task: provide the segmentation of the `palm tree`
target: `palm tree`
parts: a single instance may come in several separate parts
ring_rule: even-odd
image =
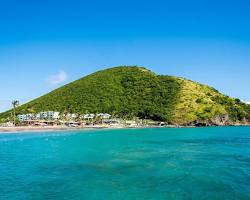
[[[16,126],[16,108],[19,104],[19,101],[18,100],[14,100],[12,103],[13,109],[13,118],[14,126]]]

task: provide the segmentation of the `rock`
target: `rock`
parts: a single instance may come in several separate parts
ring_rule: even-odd
[[[222,126],[223,125],[229,125],[230,123],[230,119],[228,114],[224,114],[226,115],[218,115],[213,118],[212,121],[213,124],[216,125]]]

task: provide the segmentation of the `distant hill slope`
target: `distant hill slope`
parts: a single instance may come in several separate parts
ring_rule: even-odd
[[[126,118],[138,117],[143,118],[164,121],[174,124],[190,124],[194,122],[218,123],[219,117],[228,115],[230,123],[241,122],[245,122],[250,120],[250,106],[243,103],[236,99],[231,98],[221,94],[216,90],[208,86],[197,83],[186,79],[169,76],[158,75],[142,67],[129,67],[125,66],[112,68],[96,72],[62,87],[17,108],[17,113],[36,113],[42,111],[52,110],[64,113],[95,113],[106,112],[118,116]],[[11,115],[9,110],[7,112],[0,114],[0,118],[6,118]]]

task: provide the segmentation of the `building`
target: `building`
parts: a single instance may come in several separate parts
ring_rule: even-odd
[[[41,112],[36,115],[36,119],[40,120],[45,119],[47,119],[47,112]]]
[[[111,119],[103,119],[102,122],[106,124],[121,124],[122,122],[122,120],[120,119],[113,118]]]
[[[106,113],[99,113],[101,114],[97,114],[97,118],[98,117],[102,119],[108,119],[112,116],[110,114]]]
[[[85,114],[81,117],[84,119],[85,119],[89,120],[94,118],[95,116],[95,114]]]
[[[33,120],[35,116],[32,114],[19,114],[21,115],[17,115],[17,119],[21,122],[32,120]]]
[[[21,122],[35,120],[55,120],[59,119],[59,112],[52,111],[48,111],[46,112],[41,112],[35,115],[33,114],[21,114],[17,116],[17,119]]]
[[[69,113],[65,115],[65,118],[68,120],[73,120],[77,118],[78,116],[79,115],[74,113],[72,114]]]
[[[36,119],[39,120],[58,120],[60,116],[59,117],[59,112],[51,111],[47,111],[45,112],[41,112],[36,115]]]

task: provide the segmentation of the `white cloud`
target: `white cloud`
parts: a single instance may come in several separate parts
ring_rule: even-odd
[[[242,102],[250,105],[250,101],[247,101],[241,100]]]
[[[56,86],[66,81],[68,77],[69,76],[65,73],[67,72],[61,71],[59,73],[54,75],[50,75],[48,78],[48,83],[52,86]]]

